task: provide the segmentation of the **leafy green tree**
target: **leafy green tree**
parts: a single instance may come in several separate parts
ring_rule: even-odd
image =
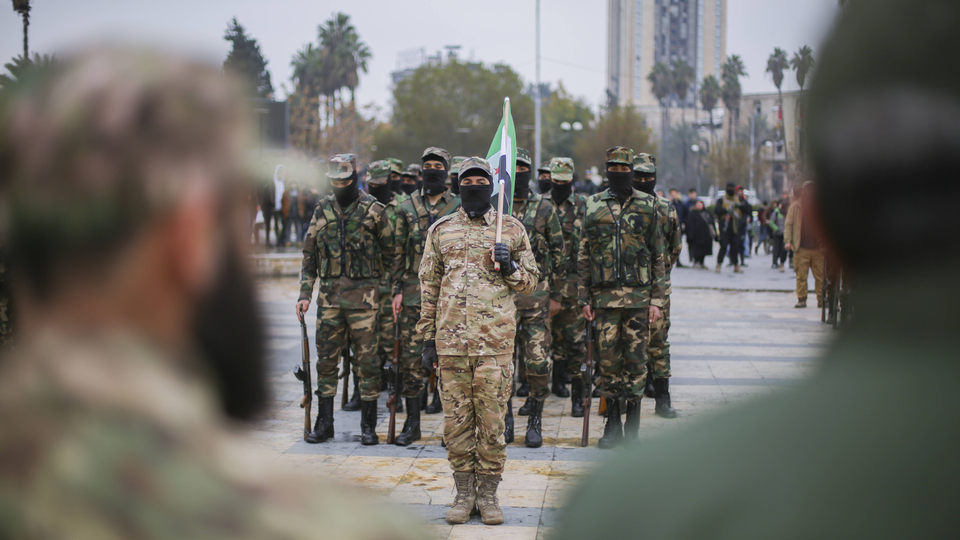
[[[658,178],[660,182],[657,187],[674,187],[681,189],[693,184],[695,179],[691,172],[691,166],[696,164],[693,160],[691,145],[696,144],[706,147],[695,125],[684,123],[670,128],[658,159]]]
[[[13,8],[21,17],[23,22],[23,53],[22,58],[29,60],[28,35],[29,20],[32,7],[31,0],[12,0]]]
[[[709,113],[711,140],[712,146],[715,146],[716,142],[713,113],[722,95],[722,89],[715,76],[711,75],[704,78],[700,91],[700,99],[703,109]]]
[[[671,73],[672,85],[672,89],[678,99],[681,108],[682,124],[685,124],[685,117],[686,101],[687,95],[691,86],[695,80],[696,73],[693,67],[683,60],[680,60],[674,63]]]
[[[411,76],[399,82],[393,92],[394,107],[389,123],[381,124],[374,134],[374,158],[395,157],[407,162],[418,162],[425,147],[442,146],[454,155],[473,156],[485,156],[502,116],[503,97],[510,97],[519,146],[533,150],[533,135],[534,105],[532,98],[523,92],[524,86],[520,76],[508,66],[498,64],[490,67],[477,63],[464,63],[455,60],[439,65],[425,65],[415,70]]]
[[[562,83],[551,92],[542,109],[543,131],[543,156],[545,160],[552,157],[573,157],[575,153],[575,145],[577,140],[582,137],[589,136],[594,115],[588,103],[582,98],[575,98],[569,94]],[[572,124],[578,122],[584,127],[579,131],[570,130],[566,131],[559,126],[565,122]]]
[[[266,69],[267,63],[262,54],[257,40],[247,35],[245,28],[234,17],[228,25],[223,39],[232,43],[232,48],[223,64],[223,72],[232,73],[245,83],[252,95],[262,98],[271,98],[274,91],[270,74]]]
[[[740,185],[745,185],[749,177],[750,165],[750,153],[749,144],[742,142],[729,142],[712,149],[710,153],[704,160],[704,168],[707,177],[711,178],[714,185],[721,191],[728,181]]]
[[[603,110],[599,118],[589,131],[578,137],[575,146],[574,158],[578,169],[582,171],[594,166],[604,171],[605,153],[608,148],[619,145],[631,148],[637,152],[657,154],[657,147],[653,140],[652,130],[648,128],[642,114],[633,106],[615,107]]]

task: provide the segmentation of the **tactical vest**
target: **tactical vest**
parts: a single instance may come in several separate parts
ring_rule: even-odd
[[[586,215],[583,224],[583,231],[586,236],[590,262],[591,286],[603,288],[630,287],[646,287],[652,285],[652,254],[643,233],[651,225],[650,218],[634,207],[640,203],[637,199],[630,199],[630,204],[621,210],[619,218],[614,217],[613,211],[609,209],[611,201],[606,201],[609,211],[600,213],[599,220],[596,215]],[[658,211],[655,207],[653,219],[655,226],[659,226],[658,219]]]
[[[325,199],[318,205],[317,212],[323,216],[323,222],[318,227],[316,237],[319,256],[318,276],[322,279],[332,279],[342,277],[354,279],[379,279],[383,274],[380,245],[376,229],[377,219],[368,220],[366,217],[377,202],[372,197],[367,201],[359,201],[353,211],[341,219],[336,216],[332,199]]]
[[[574,232],[575,222],[578,214],[582,209],[585,204],[585,198],[579,194],[574,194],[573,206],[561,222],[561,227],[563,232],[564,246],[564,260],[559,262],[563,267],[563,275],[576,277],[578,270],[577,257],[573,256],[575,248],[573,240],[571,236]],[[562,204],[554,203],[557,207],[558,217],[561,210]]]
[[[531,246],[534,255],[543,280],[547,280],[551,275],[551,259],[547,258],[549,247],[547,241],[542,232],[537,230],[536,225],[537,216],[540,209],[540,205],[545,203],[542,197],[537,200],[528,200],[523,213],[519,218],[526,230]]]
[[[430,226],[436,221],[447,214],[457,206],[457,199],[452,200],[438,212],[436,216],[431,215],[430,211],[427,209],[422,195],[415,194],[409,197],[416,214],[416,220],[410,224],[410,228],[405,248],[406,268],[407,273],[417,274],[423,256],[427,234]]]

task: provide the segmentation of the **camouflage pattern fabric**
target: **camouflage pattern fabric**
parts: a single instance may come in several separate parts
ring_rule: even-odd
[[[420,306],[420,283],[418,275],[429,227],[442,217],[453,214],[460,206],[460,199],[447,189],[440,197],[435,205],[431,205],[425,196],[418,190],[400,205],[395,236],[396,246],[400,256],[396,260],[392,270],[393,294],[403,294],[403,306]]]
[[[547,308],[549,299],[560,301],[560,293],[550,286],[557,281],[562,258],[564,254],[564,242],[561,227],[553,201],[547,197],[531,192],[527,199],[520,201],[514,201],[512,216],[523,223],[535,257],[541,278],[535,290],[531,295],[517,298],[517,309],[524,310]]]
[[[504,278],[495,268],[490,253],[496,239],[497,211],[490,207],[480,218],[470,219],[462,208],[454,214],[441,219],[430,228],[419,273],[422,301],[421,316],[416,329],[424,340],[436,340],[438,354],[450,356],[485,356],[512,355],[516,329],[516,310],[513,293],[530,294],[541,277],[523,226],[516,218],[504,216],[502,222],[502,242],[507,245],[518,268],[514,273]]]
[[[424,386],[424,380],[429,374],[422,362],[423,340],[417,335],[416,327],[420,317],[420,305],[412,306],[404,305],[399,315],[401,327],[401,339],[402,347],[399,365],[403,383],[402,396],[411,398],[419,396]]]
[[[424,150],[420,160],[424,162],[426,161],[438,159],[443,162],[445,168],[449,170],[451,162],[451,156],[449,152],[444,149],[437,147],[429,147]]]
[[[389,273],[381,281],[379,286],[380,304],[379,326],[380,330],[380,344],[378,355],[383,363],[392,361],[394,338],[394,321],[392,309],[392,294],[393,288]],[[388,237],[396,241],[396,231],[399,218],[399,208],[403,198],[393,193],[391,200],[384,207],[384,217]],[[384,269],[391,270],[394,264],[397,253],[397,247],[395,244],[391,249],[382,252],[382,264]]]
[[[556,207],[557,217],[561,226],[564,250],[555,272],[555,280],[552,284],[562,301],[567,302],[575,302],[579,301],[578,284],[578,262],[583,214],[586,206],[586,197],[579,193],[573,191],[567,199],[558,203],[554,201]]]
[[[650,325],[650,336],[646,354],[648,366],[652,366],[653,370],[653,374],[655,378],[667,378],[671,376],[670,352],[670,345],[668,339],[669,330],[671,325],[670,320],[670,298],[668,295],[664,305],[661,309],[661,315],[659,319]]]
[[[363,310],[351,309],[329,308],[320,306],[317,312],[316,346],[318,357],[316,364],[317,376],[317,395],[323,398],[336,396],[339,376],[338,366],[344,344],[349,336],[353,364],[351,368],[358,378],[361,400],[368,401],[378,399],[381,391],[380,363],[377,353],[379,345],[380,333],[378,323],[379,309],[367,309]]]
[[[606,164],[624,164],[633,167],[634,165],[634,151],[628,148],[620,146],[616,146],[608,149],[606,152]]]
[[[597,324],[597,338],[600,351],[599,366],[599,386],[601,395],[605,397],[624,398],[633,401],[642,397],[646,379],[646,365],[645,352],[648,339],[648,323],[649,309],[599,308],[596,310]]]
[[[386,161],[390,164],[390,168],[392,173],[402,174],[404,169],[402,161],[396,158],[385,158],[384,162]]]
[[[356,155],[347,153],[333,155],[328,161],[328,169],[327,178],[332,179],[338,179],[342,180],[347,179],[354,175],[358,171],[356,159]]]
[[[444,440],[447,446],[448,460],[454,472],[475,472],[483,474],[502,474],[506,462],[505,423],[506,404],[511,392],[513,376],[512,354],[477,356],[439,356],[440,389],[444,418]]]
[[[6,349],[8,345],[12,343],[13,337],[13,327],[11,313],[11,291],[6,261],[0,256],[0,349]]]
[[[583,315],[582,308],[577,301],[564,300],[561,304],[561,309],[553,318],[550,323],[552,339],[550,348],[553,361],[557,363],[566,362],[566,368],[571,377],[579,377],[580,367],[586,360],[585,355],[584,334],[586,320]]]
[[[277,539],[316,539],[319,530],[331,538],[360,540],[423,539],[431,537],[405,513],[381,506],[342,487],[281,474],[272,469],[224,424],[213,386],[196,371],[182,368],[193,360],[159,351],[155,345],[129,334],[68,336],[48,332],[29,343],[24,343],[0,365],[0,516],[0,538],[140,538],[180,540],[190,538]]]
[[[639,153],[634,157],[633,166],[635,172],[639,172],[647,174],[657,174],[657,168],[655,162],[655,157],[646,153]]]
[[[550,343],[550,331],[551,321],[546,307],[531,309],[518,309],[518,315],[516,341],[520,347],[521,360],[524,364],[526,379],[530,387],[530,396],[540,401],[544,400],[550,393],[549,382],[552,363],[547,354]]]

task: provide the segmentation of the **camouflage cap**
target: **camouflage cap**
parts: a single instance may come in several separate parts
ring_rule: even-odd
[[[646,153],[639,153],[634,158],[633,166],[635,172],[653,174],[657,173],[657,169],[654,156]]]
[[[625,164],[633,167],[634,153],[632,149],[620,146],[615,146],[607,150],[605,163],[610,164]]]
[[[462,162],[468,158],[464,156],[456,156],[452,158],[450,169],[450,174],[458,174],[461,166]]]
[[[401,176],[408,177],[417,177],[421,175],[421,166],[417,164],[408,164],[401,172]]]
[[[532,165],[532,161],[529,153],[526,149],[517,147],[516,155],[516,161],[524,164],[531,168]]]
[[[328,170],[327,177],[331,179],[348,179],[357,171],[356,162],[356,156],[353,154],[337,154],[328,159]]]
[[[388,157],[383,160],[390,164],[391,168],[391,172],[394,172],[398,174],[401,174],[403,170],[403,165],[402,161],[396,158],[392,158]]]
[[[445,169],[449,170],[451,161],[451,156],[449,152],[439,147],[428,147],[423,153],[421,159],[422,162],[428,161],[428,157],[437,158],[444,164]]]
[[[475,156],[465,159],[461,164],[460,170],[462,178],[467,172],[480,172],[484,176],[492,180],[493,176],[493,171],[488,161],[484,158]]]
[[[567,157],[556,157],[551,160],[550,165],[551,179],[561,181],[572,181],[575,169],[574,163],[572,159]]]
[[[551,167],[550,162],[549,160],[544,162],[539,166],[537,170],[539,174],[547,173],[550,174],[551,172]]]
[[[380,184],[379,180],[382,179],[386,182],[388,180],[390,175],[393,170],[393,164],[385,159],[371,163],[367,168],[367,179],[368,183],[376,184]]]

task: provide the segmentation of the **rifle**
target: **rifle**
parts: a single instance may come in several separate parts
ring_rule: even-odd
[[[587,321],[586,334],[586,362],[581,365],[581,378],[583,379],[584,395],[583,400],[584,416],[581,443],[581,447],[588,447],[589,437],[589,431],[590,413],[592,392],[593,362],[594,338],[592,322]]]
[[[343,380],[343,386],[341,404],[341,408],[345,407],[349,399],[350,383],[349,385],[350,369],[350,343],[349,334],[347,334],[342,351],[342,363],[343,367],[341,372],[339,378]]]
[[[387,436],[387,444],[393,444],[395,435],[397,402],[399,398],[400,381],[399,362],[401,343],[401,333],[399,321],[395,318],[395,326],[393,350],[391,371],[393,375],[392,391],[387,403],[390,412]]]
[[[302,363],[294,369],[294,374],[297,379],[303,382],[303,395],[300,406],[305,410],[304,429],[303,433],[305,438],[311,431],[312,386],[310,370],[310,360],[309,343],[303,313],[298,313],[298,317],[300,321],[302,340]]]

